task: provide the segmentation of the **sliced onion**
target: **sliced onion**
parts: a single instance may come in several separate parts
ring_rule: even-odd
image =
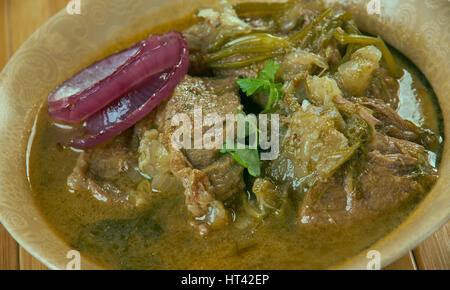
[[[182,49],[180,40],[183,36],[175,31],[162,35],[154,35],[130,48],[95,63],[65,82],[51,93],[48,99],[48,113],[56,120],[68,123],[77,123],[83,121],[119,98],[133,87],[155,75],[159,74],[177,64]]]
[[[140,84],[107,107],[96,113],[86,121],[85,130],[87,136],[80,138],[70,140],[70,145],[77,148],[87,148],[96,146],[109,140],[135,124],[149,113],[165,98],[170,95],[175,87],[184,77],[187,73],[189,65],[189,52],[187,42],[181,34],[179,40],[181,49],[178,53],[177,62],[172,68]]]

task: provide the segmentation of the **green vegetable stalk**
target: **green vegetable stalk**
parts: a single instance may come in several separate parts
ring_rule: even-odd
[[[277,12],[285,10],[290,8],[294,5],[294,1],[291,0],[286,2],[246,2],[237,4],[233,6],[234,9],[239,17],[254,17],[269,16]]]
[[[377,38],[368,36],[360,35],[348,34],[341,29],[337,28],[334,33],[334,37],[343,45],[349,44],[372,45],[376,45],[381,51],[383,55],[384,60],[385,60],[389,70],[393,76],[398,77],[400,73],[398,69],[394,58],[389,49],[382,39],[378,36]]]
[[[248,58],[239,61],[231,62],[222,62],[218,61],[210,63],[209,67],[217,69],[229,69],[234,68],[232,69],[248,66],[252,64],[276,57],[285,54],[285,50],[281,50],[277,51],[274,51]]]
[[[295,43],[301,41],[311,32],[314,27],[320,24],[328,17],[332,14],[332,9],[328,9],[315,19],[311,23],[304,27],[302,29],[291,36],[290,37],[290,41]]]
[[[255,33],[249,35],[243,36],[235,39],[223,45],[222,49],[217,52],[207,55],[207,62],[211,63],[232,55],[250,53],[257,53],[270,52],[284,48],[289,48],[289,43],[285,38],[277,37],[267,33]]]

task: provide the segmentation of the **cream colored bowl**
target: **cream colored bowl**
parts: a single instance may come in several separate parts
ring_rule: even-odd
[[[65,269],[68,261],[66,255],[70,248],[59,239],[46,223],[33,202],[33,194],[27,179],[26,158],[29,136],[33,134],[33,122],[39,106],[54,87],[108,51],[127,46],[136,35],[143,38],[150,28],[158,27],[163,31],[165,23],[188,16],[198,8],[210,7],[219,1],[209,0],[132,0],[81,0],[81,15],[69,15],[66,11],[62,11],[52,18],[27,40],[11,59],[0,76],[0,220],[12,235],[24,248],[49,267],[55,269]],[[446,0],[381,0],[381,15],[368,15],[366,4],[370,1],[331,1],[326,2],[343,2],[355,15],[359,25],[367,32],[380,35],[389,43],[405,54],[418,66],[428,79],[437,94],[444,118],[446,136],[450,136],[450,21],[450,3]],[[449,220],[450,196],[450,143],[445,143],[440,170],[440,179],[416,210],[394,231],[371,247],[381,253],[382,266],[386,266],[420,243]],[[333,268],[364,269],[368,261],[364,252]],[[98,269],[96,265],[82,258],[82,269]]]

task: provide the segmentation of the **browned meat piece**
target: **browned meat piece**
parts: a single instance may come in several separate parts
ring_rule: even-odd
[[[362,98],[360,104],[372,110],[374,117],[378,119],[381,123],[375,128],[379,131],[389,136],[414,142],[422,145],[426,147],[438,141],[437,140],[436,136],[432,133],[418,127],[411,122],[400,117],[397,112],[393,110],[390,106],[377,99]]]
[[[173,144],[172,135],[178,128],[171,124],[172,117],[180,112],[188,115],[193,125],[194,107],[202,108],[203,117],[210,113],[216,113],[224,122],[226,114],[235,114],[241,107],[239,97],[232,88],[234,83],[233,79],[220,79],[196,78],[187,76],[177,87],[165,108],[164,117],[159,130],[165,134],[165,138],[171,159],[171,170],[182,182],[185,189],[186,205],[193,218],[192,224],[198,226],[200,234],[205,234],[209,228],[215,229],[221,227],[227,223],[229,218],[228,213],[221,202],[238,193],[242,192],[245,186],[243,179],[243,167],[236,163],[231,156],[222,154],[216,149],[177,149]],[[210,127],[205,126],[202,130],[204,134]],[[191,135],[193,139],[194,134],[192,129]]]
[[[190,62],[189,69],[189,74],[198,76],[202,76],[208,74],[209,72],[207,65],[207,63],[205,57],[205,53],[201,51],[196,51],[192,50],[194,51],[190,51],[189,58]]]
[[[393,173],[397,175],[404,175],[415,170],[416,166],[418,162],[417,158],[415,158],[409,155],[396,153],[397,154],[386,154],[384,155],[377,151],[373,151],[368,154],[370,162],[384,167]]]
[[[309,224],[326,224],[335,223],[341,225],[373,217],[388,212],[397,208],[412,197],[425,193],[437,178],[435,171],[426,160],[425,152],[422,146],[408,141],[392,138],[377,132],[368,147],[369,152],[359,166],[356,177],[352,172],[357,164],[348,164],[346,168],[342,168],[331,178],[320,182],[306,194],[304,201],[300,209],[300,223]],[[428,168],[427,173],[417,171],[418,165]]]
[[[216,150],[200,149],[196,149],[198,150],[185,150],[184,152],[188,160],[192,165],[194,167],[199,169],[203,169],[207,167],[211,164],[213,160],[217,159],[221,154]]]
[[[242,192],[244,185],[242,177],[243,167],[238,164],[230,154],[222,154],[217,150],[194,149],[192,150],[183,150],[188,160],[194,168],[201,170],[208,175],[212,187],[211,191],[214,192],[216,199],[222,201],[226,200],[235,194]]]
[[[190,73],[196,75],[200,74],[203,76],[206,68],[205,63],[205,57],[207,53],[212,51],[219,47],[224,42],[241,35],[250,33],[253,29],[249,24],[245,22],[237,16],[234,10],[228,3],[221,3],[221,6],[215,10],[209,9],[200,10],[197,16],[203,20],[186,29],[183,33],[185,36],[189,45],[190,53]]]
[[[378,132],[374,132],[374,136],[373,136],[371,141],[368,145],[368,149],[371,151],[378,151],[384,154],[393,154],[397,153],[410,154],[416,156],[424,154],[424,147],[415,143],[405,140],[390,137]]]
[[[342,60],[342,56],[339,50],[339,46],[338,42],[334,39],[333,38],[321,53],[322,54],[321,56],[325,58],[330,67],[334,67],[338,66],[341,62]]]
[[[191,26],[184,31],[183,34],[186,38],[189,45],[190,50],[197,51],[206,51],[208,47],[206,46],[210,43],[217,37],[218,32],[216,28],[212,25],[207,22],[203,22],[203,21]]]
[[[313,188],[309,190],[305,197],[299,210],[299,224],[319,224],[342,223],[344,222],[349,214],[346,209],[347,199],[347,194],[343,186],[343,178],[338,176],[342,173],[339,170],[334,176],[326,180],[317,183]]]
[[[378,99],[389,105],[392,109],[396,110],[398,107],[399,100],[398,96],[399,84],[397,80],[388,74],[387,68],[381,67],[374,71],[372,81],[368,88],[366,92],[366,97],[373,99]]]
[[[359,177],[358,184],[359,199],[355,203],[355,208],[361,207],[363,212],[367,212],[371,215],[374,215],[397,208],[404,202],[414,196],[425,193],[429,189],[419,182],[419,177],[415,171],[416,167],[419,163],[417,159],[409,155],[403,154],[391,154],[383,155],[376,150],[368,154],[369,160],[363,167],[364,173]]]
[[[216,199],[220,201],[224,201],[237,194],[242,192],[245,187],[245,184],[243,180],[243,167],[237,163],[231,155],[228,154],[222,155],[216,159],[207,167],[202,170],[207,174],[212,186],[212,190],[215,194]]]
[[[240,99],[235,90],[236,88],[234,78],[215,79],[211,78],[202,78],[192,77],[187,75],[183,81],[178,84],[172,96],[165,105],[162,119],[159,125],[159,131],[162,132],[174,131],[171,125],[172,117],[178,113],[184,113],[191,117],[193,124],[193,113],[196,106],[202,109],[203,116],[210,114],[215,113],[224,118],[226,114],[234,114],[241,109]],[[208,130],[205,126],[204,131]]]
[[[190,27],[186,30],[183,33],[189,45],[189,59],[190,63],[189,68],[189,74],[195,75],[199,75],[204,73],[207,69],[205,56],[208,49],[207,44],[211,42],[217,34],[216,30],[210,25],[205,22],[201,22],[197,24]]]
[[[68,187],[73,191],[88,193],[100,201],[118,203],[129,209],[135,208],[140,205],[144,204],[146,197],[135,192],[136,186],[142,178],[137,169],[137,162],[135,157],[128,145],[129,137],[125,133],[111,142],[101,147],[93,149],[87,150],[81,154],[73,171],[67,180]]]
[[[132,155],[126,148],[119,145],[114,144],[114,146],[108,146],[104,148],[100,149],[94,149],[83,154],[88,158],[89,162],[89,173],[95,177],[101,179],[112,181],[119,179],[122,176],[130,169],[131,164]]]

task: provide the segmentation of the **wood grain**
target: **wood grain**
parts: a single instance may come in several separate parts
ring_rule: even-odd
[[[49,15],[48,5],[47,1],[25,0],[8,0],[9,6],[9,21],[8,25],[10,34],[9,45],[11,51],[15,52],[26,39],[40,26],[48,19]],[[46,267],[28,253],[21,247],[20,248],[19,255],[20,269],[42,269]]]
[[[61,10],[61,9],[65,8],[68,2],[67,0],[48,0],[48,5],[49,17],[53,16],[55,14]]]
[[[18,245],[15,241],[9,234],[4,227],[0,223],[0,270],[19,270],[19,259],[18,257],[19,253],[19,249]]]
[[[31,255],[24,249],[20,246],[19,257],[20,255],[19,261],[21,270],[48,270],[48,268],[43,264],[36,259]]]
[[[0,35],[2,36],[0,40],[0,68],[3,68],[9,58],[20,46],[37,28],[43,24],[53,15],[67,5],[68,0],[0,0]],[[0,225],[0,238],[1,252],[0,261],[0,269],[24,269],[28,270],[35,269],[48,269],[44,265],[20,247],[20,251],[16,242],[10,236],[4,228]]]
[[[418,270],[413,253],[411,251],[404,255],[404,256],[385,268],[385,270]]]
[[[40,26],[45,23],[49,16],[49,9],[47,1],[35,0],[21,0],[17,1],[13,0],[9,0],[10,10],[9,8],[10,18],[9,28],[11,33],[10,44],[12,51],[16,51],[25,40]]]
[[[450,222],[445,225],[438,231],[420,245],[413,251],[417,264],[420,269],[435,270],[450,270]]]
[[[3,0],[0,0],[0,36],[1,34],[0,43],[0,69],[2,69],[6,63],[10,56],[9,45],[9,35],[8,14],[9,16],[8,9],[8,2]]]
[[[1,70],[9,58],[32,33],[49,18],[67,5],[68,0],[0,0],[0,68]],[[390,270],[402,269],[406,270],[421,269],[450,269],[450,239],[449,235],[450,227],[450,223],[447,223],[444,227],[423,243],[418,247],[386,268]],[[37,269],[41,270],[47,268],[18,245],[0,224],[0,270],[7,269],[19,269],[30,270]]]
[[[15,241],[9,234],[4,227],[0,223],[0,270],[14,270],[19,269],[18,251],[19,251],[18,245]],[[11,55],[9,45],[9,36],[8,13],[9,9],[7,1],[0,1],[0,36],[1,34],[0,43],[0,69],[2,69]]]

